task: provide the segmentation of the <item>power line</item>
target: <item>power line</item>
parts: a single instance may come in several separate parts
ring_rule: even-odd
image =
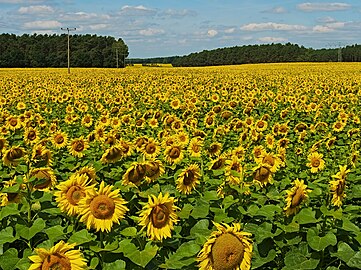
[[[70,31],[74,31],[77,29],[75,28],[61,28],[61,30],[69,32],[68,33],[68,74],[70,74],[70,32],[69,34]]]

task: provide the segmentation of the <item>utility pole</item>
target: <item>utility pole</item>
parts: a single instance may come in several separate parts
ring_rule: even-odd
[[[70,74],[70,36],[69,32],[72,31],[74,31],[77,29],[75,28],[61,28],[61,30],[66,31],[68,32],[68,74]]]

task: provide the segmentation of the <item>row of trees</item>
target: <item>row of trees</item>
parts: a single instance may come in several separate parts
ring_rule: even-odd
[[[19,36],[12,34],[0,34],[0,67],[67,67],[67,34],[57,35],[41,35],[35,34],[31,35],[25,34]],[[124,60],[129,55],[128,48],[122,39],[117,40],[113,37],[92,35],[71,35],[70,39],[71,57],[71,65],[78,67],[117,67],[116,54],[118,51],[118,63],[120,67],[124,66]]]
[[[243,64],[252,63],[266,63],[289,62],[335,62],[341,60],[346,62],[357,61],[361,61],[361,45],[355,45],[349,46],[339,49],[317,49],[307,48],[294,44],[288,43],[286,44],[277,44],[255,45],[240,46],[216,49],[214,50],[205,50],[201,52],[195,53],[180,57],[174,58],[172,62],[172,66],[200,66],[223,65]]]

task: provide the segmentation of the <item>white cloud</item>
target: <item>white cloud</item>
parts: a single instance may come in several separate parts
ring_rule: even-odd
[[[332,32],[335,30],[327,26],[323,25],[317,25],[313,27],[312,30],[313,32],[322,33],[327,33]]]
[[[258,41],[265,43],[270,43],[283,42],[287,41],[287,39],[280,37],[276,37],[266,36],[268,37],[264,37],[258,38]]]
[[[330,23],[335,22],[337,21],[333,18],[329,16],[325,16],[327,17],[318,18],[317,21],[321,23]]]
[[[314,3],[306,2],[308,3],[304,3],[297,5],[297,8],[300,10],[309,12],[316,11],[333,11],[346,10],[352,7],[350,5],[346,3],[340,3],[336,2],[332,3]]]
[[[120,10],[119,14],[124,15],[132,16],[139,15],[154,15],[156,14],[156,10],[149,8],[146,7],[142,5],[134,6],[124,5]]]
[[[218,31],[213,29],[211,29],[207,31],[207,35],[210,37],[215,37],[218,33]]]
[[[35,6],[20,7],[18,10],[18,12],[21,14],[35,14],[50,13],[54,13],[54,9],[52,7],[44,5],[37,5]]]
[[[60,17],[62,20],[71,21],[86,21],[98,19],[104,20],[108,20],[112,18],[108,15],[104,14],[100,14],[83,12],[80,11],[80,12],[71,13],[61,14]]]
[[[100,30],[105,29],[109,27],[109,24],[99,23],[101,24],[95,24],[89,25],[89,28],[92,30]]]
[[[280,7],[275,7],[264,11],[264,12],[269,13],[273,13],[277,14],[286,13],[287,11],[284,7],[278,6]]]
[[[223,31],[226,32],[224,33],[230,34],[235,32],[236,28],[232,27],[234,28],[229,28]]]
[[[139,30],[139,34],[145,36],[152,36],[160,34],[163,34],[165,31],[163,29],[159,29],[149,28],[147,29],[145,29]]]
[[[273,30],[288,31],[295,31],[304,30],[307,28],[306,27],[302,25],[284,24],[269,22],[265,23],[252,23],[241,26],[240,30],[253,31]]]
[[[196,12],[191,10],[186,9],[178,10],[172,9],[168,9],[162,12],[161,12],[160,16],[163,16],[171,18],[181,18],[189,16],[196,16],[197,14]]]
[[[62,25],[59,21],[53,20],[49,20],[47,21],[33,21],[24,23],[23,27],[26,29],[41,30],[56,29],[61,27]]]

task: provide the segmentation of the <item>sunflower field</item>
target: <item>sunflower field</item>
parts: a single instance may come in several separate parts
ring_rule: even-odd
[[[4,270],[81,269],[195,269],[211,270],[280,269],[286,270],[305,269],[361,269],[361,168],[360,164],[361,135],[361,64],[339,63],[268,64],[197,68],[150,67],[118,69],[73,69],[69,76],[64,69],[0,69],[0,268]]]

